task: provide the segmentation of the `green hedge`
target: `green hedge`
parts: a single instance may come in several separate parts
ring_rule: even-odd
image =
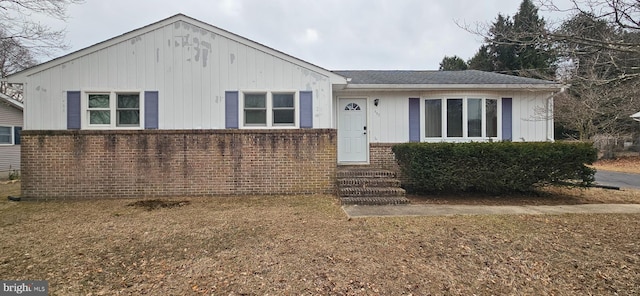
[[[591,164],[597,159],[597,152],[590,143],[561,143],[539,142],[533,143],[489,142],[487,143],[407,143],[394,146],[393,151],[403,174],[408,179],[407,190],[414,192],[479,192],[499,194],[503,193],[532,191],[535,187],[551,184],[587,186],[593,183],[595,170],[584,165]]]

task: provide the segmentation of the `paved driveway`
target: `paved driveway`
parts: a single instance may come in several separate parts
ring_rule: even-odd
[[[640,189],[640,174],[621,173],[617,172],[606,171],[598,170],[595,176],[596,182],[599,185],[614,186],[622,188]]]

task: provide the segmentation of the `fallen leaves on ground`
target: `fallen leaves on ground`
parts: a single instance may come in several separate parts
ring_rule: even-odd
[[[189,198],[189,205],[152,210],[129,206],[131,200],[56,201],[40,202],[0,202],[0,279],[48,279],[51,295],[313,295],[373,295],[482,294],[575,295],[599,294],[638,295],[640,287],[640,215],[523,215],[346,219],[333,195],[273,196]]]
[[[599,160],[592,166],[599,170],[617,171],[618,172],[633,173],[640,174],[640,156],[629,156],[613,159],[605,159]]]

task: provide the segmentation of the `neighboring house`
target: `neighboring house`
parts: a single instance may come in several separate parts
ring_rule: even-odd
[[[23,105],[20,101],[15,100],[4,94],[0,93],[0,179],[8,178],[11,173],[19,172],[20,168],[20,135],[23,123]]]
[[[25,99],[28,103],[23,134],[23,195],[45,197],[79,197],[250,194],[277,194],[334,192],[336,166],[346,164],[366,164],[382,167],[393,166],[392,144],[411,141],[553,141],[552,98],[562,87],[554,82],[476,71],[443,72],[437,71],[331,71],[184,15],[177,15],[9,76],[8,82],[25,84]]]

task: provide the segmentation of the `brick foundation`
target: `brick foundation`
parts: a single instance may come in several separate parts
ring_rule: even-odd
[[[296,130],[147,130],[125,131],[22,131],[22,196],[28,198],[56,199],[69,198],[120,198],[180,196],[249,195],[334,193],[337,156],[336,131],[332,129],[300,129]]]

